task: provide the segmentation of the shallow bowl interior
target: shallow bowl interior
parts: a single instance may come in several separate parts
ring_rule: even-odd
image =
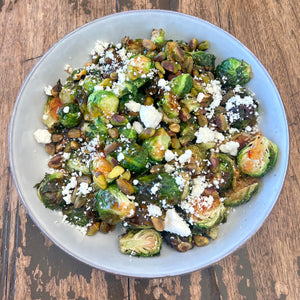
[[[137,277],[160,277],[187,273],[207,266],[223,258],[241,245],[255,233],[269,214],[277,199],[283,184],[288,160],[288,131],[284,109],[277,90],[266,70],[253,54],[235,38],[219,28],[205,21],[186,15],[167,11],[147,10],[115,14],[94,21],[74,31],[55,44],[39,61],[25,80],[15,104],[10,126],[9,147],[10,160],[13,177],[20,196],[30,216],[43,232],[57,245],[75,258],[92,266],[112,273]],[[97,39],[117,43],[126,35],[134,38],[149,37],[153,28],[165,28],[167,39],[179,39],[188,41],[195,37],[199,40],[208,40],[210,44],[210,51],[218,57],[217,63],[221,60],[232,56],[247,61],[253,68],[254,77],[248,85],[256,94],[262,106],[261,129],[266,136],[277,144],[280,150],[276,166],[262,181],[262,185],[259,192],[250,202],[235,209],[230,215],[226,224],[221,225],[218,239],[203,248],[197,248],[185,253],[179,253],[164,245],[160,256],[151,258],[138,258],[120,254],[118,248],[119,229],[107,235],[99,234],[93,237],[87,237],[67,224],[62,222],[60,215],[45,208],[40,201],[33,186],[43,178],[46,169],[48,156],[43,147],[34,140],[33,133],[37,128],[42,128],[41,117],[46,97],[42,89],[47,85],[54,85],[59,78],[66,79],[64,67],[67,63],[74,67],[80,67],[89,60],[89,54]]]

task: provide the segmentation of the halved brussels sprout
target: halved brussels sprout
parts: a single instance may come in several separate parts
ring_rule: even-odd
[[[176,205],[181,199],[181,193],[176,182],[174,178],[167,173],[161,173],[157,174],[152,174],[142,177],[137,178],[138,182],[137,186],[137,192],[135,195],[137,202],[142,203],[150,203],[155,204],[159,206],[170,205]]]
[[[194,208],[194,213],[190,213],[189,215],[192,222],[195,227],[201,230],[204,229],[209,229],[221,223],[223,220],[226,214],[226,209],[223,203],[222,204],[217,196],[216,198],[214,198],[212,203],[210,207],[208,208],[204,206],[199,205],[198,206],[196,200],[193,206]]]
[[[70,81],[63,85],[63,86],[59,94],[59,98],[60,98],[62,103],[64,104],[69,103],[74,103],[79,90],[78,84],[74,84],[74,83]]]
[[[88,98],[87,107],[87,108],[91,116],[95,118],[101,116],[99,117],[103,116],[106,119],[110,118],[113,114],[117,113],[118,109],[119,101],[118,97],[112,92],[110,91],[106,91],[101,90],[93,92]]]
[[[180,108],[181,108],[178,102],[177,98],[174,94],[167,92],[165,92],[163,97],[161,101],[163,110],[169,118],[174,118],[178,116],[179,114]]]
[[[139,77],[143,74],[148,74],[150,71],[152,67],[152,63],[151,59],[143,55],[139,54],[129,60],[128,66],[131,66],[135,68],[137,73],[137,77]]]
[[[73,152],[68,160],[67,159],[66,166],[67,170],[68,170],[71,172],[77,171],[83,173],[81,174],[87,175],[91,174],[89,167],[89,155],[84,153],[79,149],[79,150]]]
[[[158,162],[162,161],[164,158],[165,151],[169,148],[171,142],[171,138],[163,128],[159,128],[155,134],[155,135],[148,139],[144,141],[143,146],[148,152],[151,159]]]
[[[59,122],[59,118],[58,113],[59,110],[62,106],[63,105],[59,97],[48,97],[48,99],[44,107],[44,113],[42,118],[42,122],[49,128],[51,128],[54,124]]]
[[[216,180],[218,181],[217,185],[216,185],[219,192],[223,192],[230,188],[232,184],[234,175],[234,168],[233,166],[234,162],[228,155],[219,153],[215,153],[210,156],[210,164],[211,162],[210,168],[212,172],[212,177],[214,181]]]
[[[238,154],[237,161],[238,165],[243,173],[253,177],[260,177],[264,175],[274,166],[277,159],[278,151],[277,145],[262,135],[261,134],[257,134],[244,148],[240,150]]]
[[[52,209],[52,210],[60,208],[63,206],[64,202],[62,194],[63,180],[63,173],[59,172],[55,172],[57,173],[50,174],[46,174],[44,178],[40,183],[35,186],[38,190],[37,191],[38,196],[44,205],[48,208]]]
[[[163,44],[165,35],[165,31],[162,29],[153,29],[151,35],[151,41],[152,41],[157,45],[161,46]]]
[[[135,212],[135,204],[128,199],[127,196],[120,191],[116,184],[111,184],[107,189],[103,190],[99,190],[96,195],[96,208],[98,212],[100,218],[109,224],[114,224],[118,223],[122,221],[126,218],[129,218],[133,216]]]
[[[146,168],[146,167],[148,160],[148,153],[146,149],[136,143],[133,142],[129,144],[122,144],[117,150],[110,154],[114,157],[118,159],[121,166],[126,169],[130,170],[130,171],[139,173],[143,172]]]
[[[68,103],[66,104],[65,104],[60,108],[58,112],[59,120],[62,125],[67,128],[71,128],[76,126],[79,125],[82,119],[82,114],[79,108],[78,104],[72,103]]]
[[[252,69],[250,65],[244,61],[242,59],[241,61],[237,59],[232,57],[225,60],[219,65],[218,65],[216,69],[216,73],[217,77],[221,79],[223,84],[223,86],[230,86],[243,85],[250,81],[252,77]]]
[[[159,233],[153,229],[144,229],[142,230],[131,230],[127,233],[121,236],[119,241],[119,245],[121,253],[136,256],[140,256],[147,257],[157,255],[160,253],[162,243],[162,239],[160,233]]]
[[[185,73],[178,76],[171,80],[170,84],[172,92],[179,97],[182,97],[190,92],[191,89],[193,84],[193,80],[190,74]]]
[[[225,197],[224,204],[227,206],[237,206],[244,203],[248,202],[252,196],[252,195],[256,193],[259,187],[259,183],[258,179],[254,178],[248,178],[250,177],[247,178],[238,180],[236,184],[235,189],[231,189],[229,190],[225,193]]]
[[[215,67],[215,61],[216,57],[214,55],[204,51],[199,50],[201,51],[192,52],[190,53],[196,65],[203,68],[207,71],[213,71]]]
[[[200,104],[197,100],[197,98],[194,98],[189,97],[185,98],[180,101],[180,105],[183,107],[184,107],[188,110],[189,114],[191,112],[193,112],[199,109],[201,105]]]
[[[82,86],[89,96],[89,94],[90,94],[94,91],[94,87],[101,82],[101,78],[98,76],[91,75],[87,75],[84,79],[83,81],[83,85]]]

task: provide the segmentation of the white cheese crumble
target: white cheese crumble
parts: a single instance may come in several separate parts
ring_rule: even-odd
[[[49,96],[52,96],[51,89],[52,91],[52,87],[49,85],[47,86],[45,86],[44,89],[45,94]]]
[[[175,170],[175,166],[169,164],[165,164],[164,166],[165,172],[170,173],[174,172]]]
[[[140,114],[140,118],[142,122],[145,126],[147,128],[153,128],[155,129],[160,123],[162,119],[163,115],[152,105],[151,106],[141,105]]]
[[[207,84],[206,89],[205,89],[207,93],[211,94],[213,98],[213,100],[207,109],[208,111],[206,115],[207,119],[211,119],[214,113],[214,109],[219,106],[222,100],[222,93],[221,84],[219,80],[212,80],[211,82]]]
[[[97,42],[96,40],[95,48],[92,50],[91,55],[95,55],[96,53],[100,56],[103,56],[106,49],[108,48],[109,44],[110,43],[106,42],[98,40]]]
[[[67,205],[71,203],[71,200],[72,190],[77,186],[77,182],[76,177],[72,176],[70,179],[69,183],[63,188],[62,192],[63,198]]]
[[[161,183],[158,182],[157,184],[156,182],[150,190],[151,194],[155,195],[160,189],[161,187]]]
[[[194,134],[197,138],[196,143],[201,143],[216,142],[220,141],[220,142],[224,141],[224,136],[222,133],[212,130],[207,127],[200,127],[198,131]]]
[[[165,228],[164,230],[169,232],[177,234],[181,236],[187,236],[191,235],[191,231],[188,224],[184,221],[184,219],[180,217],[174,208],[170,209],[169,208],[166,212],[165,221],[164,219],[165,224]]]
[[[186,151],[181,155],[179,156],[178,160],[181,165],[184,165],[185,163],[189,163],[193,153],[192,152],[189,148],[188,150],[184,150]]]
[[[159,87],[165,91],[170,91],[171,89],[169,85],[169,81],[168,81],[164,79],[159,79],[158,84],[157,82],[158,87]]]
[[[141,123],[137,121],[133,122],[133,125],[132,125],[135,131],[139,134],[140,134],[142,133],[144,128],[143,127]]]
[[[70,158],[71,154],[71,153],[64,152],[62,155],[65,160],[68,160]]]
[[[47,129],[38,129],[33,133],[35,138],[38,143],[46,144],[51,143],[51,135]]]
[[[125,106],[129,111],[134,112],[139,112],[141,108],[141,104],[138,103],[132,100],[129,101],[129,102],[125,104]]]
[[[125,157],[123,153],[119,153],[117,157],[117,159],[119,162],[123,160],[124,160]]]
[[[78,190],[78,194],[80,193],[84,195],[85,195],[89,194],[92,190],[91,186],[90,188],[88,184],[89,183],[83,182],[81,183],[80,184]]]
[[[238,153],[238,149],[240,145],[238,142],[232,141],[230,141],[226,143],[221,145],[219,149],[220,149],[221,152],[234,156],[236,156]]]
[[[68,113],[70,109],[69,106],[65,106],[63,109],[64,114],[65,113]]]
[[[201,103],[201,101],[202,101],[204,97],[204,93],[202,93],[200,92],[197,97],[197,102]]]
[[[152,204],[148,204],[150,205],[147,205],[148,214],[149,216],[158,217],[162,216],[162,211],[160,207],[156,205]]]
[[[171,150],[167,149],[165,152],[165,156],[164,156],[166,161],[169,162],[175,159],[176,158],[176,154],[174,154]]]

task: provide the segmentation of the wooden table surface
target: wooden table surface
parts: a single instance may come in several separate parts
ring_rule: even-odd
[[[0,161],[0,191],[1,195],[0,208],[0,299],[7,299],[182,299],[296,299],[300,299],[300,241],[299,237],[300,195],[299,185],[300,175],[299,151],[300,143],[300,127],[299,35],[300,29],[299,20],[300,6],[298,0],[169,0],[118,0],[114,1],[104,0],[0,0],[0,115],[1,121],[0,150],[2,154]],[[49,241],[34,224],[26,212],[18,197],[10,172],[7,149],[7,139],[10,117],[17,94],[27,74],[45,51],[66,34],[81,25],[100,17],[117,12],[138,9],[157,9],[159,8],[183,12],[206,20],[228,31],[248,47],[259,59],[270,73],[281,95],[286,110],[290,132],[290,156],[291,160],[282,192],[272,212],[262,227],[250,240],[234,253],[211,267],[186,275],[160,279],[137,279],[111,275],[88,266],[73,259]]]

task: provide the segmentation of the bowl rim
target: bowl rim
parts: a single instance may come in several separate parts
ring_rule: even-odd
[[[198,17],[174,11],[158,9],[144,9],[140,10],[133,10],[109,14],[82,25],[71,31],[56,42],[42,55],[27,75],[21,87],[16,99],[11,116],[9,127],[8,142],[8,147],[9,161],[12,178],[18,194],[27,213],[38,227],[40,231],[56,245],[70,256],[92,267],[112,274],[125,276],[135,278],[157,278],[182,275],[190,273],[207,267],[218,262],[238,249],[260,229],[272,210],[278,199],[285,181],[289,162],[289,133],[285,109],[278,90],[267,70],[255,55],[247,47],[231,34],[220,27]],[[101,267],[86,260],[69,251],[64,245],[57,241],[44,230],[38,219],[34,215],[27,206],[26,203],[25,198],[21,191],[19,182],[16,174],[13,156],[13,150],[12,145],[14,124],[16,119],[15,117],[17,109],[21,100],[23,92],[36,70],[49,54],[52,53],[60,42],[64,41],[84,28],[96,23],[101,22],[102,20],[116,17],[124,15],[145,14],[153,14],[157,13],[169,15],[174,15],[186,17],[205,24],[215,30],[220,31],[231,38],[253,58],[259,66],[269,81],[279,101],[279,103],[284,119],[284,128],[286,139],[286,149],[279,149],[286,154],[286,160],[282,162],[284,167],[281,177],[280,185],[273,202],[268,208],[263,216],[262,220],[254,230],[245,235],[245,237],[236,244],[228,248],[226,252],[225,252],[216,259],[207,262],[200,267],[198,266],[192,266],[187,270],[183,272],[168,272],[168,274],[158,274],[155,276],[148,275],[144,276],[138,274],[134,274],[123,272],[117,273],[106,267],[101,266]]]

